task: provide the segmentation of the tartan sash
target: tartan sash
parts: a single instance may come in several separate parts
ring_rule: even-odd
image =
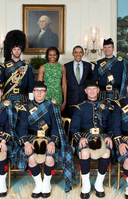
[[[102,104],[104,104],[104,101],[101,101],[97,104],[96,115],[98,119],[98,121],[100,128],[102,126],[102,122],[103,110],[100,106]]]
[[[6,77],[7,77],[11,75],[11,73],[13,73],[22,66],[23,62],[24,61],[18,61],[20,62],[16,63],[15,64],[13,62],[9,61],[9,62],[6,62],[5,65],[9,63],[10,62],[11,63],[14,65],[11,66],[6,68],[5,73]]]
[[[31,125],[35,122],[39,120],[41,117],[47,113],[50,106],[52,104],[51,101],[45,101],[45,103],[40,104],[40,107],[39,105],[38,109],[28,116],[28,121],[30,124]]]
[[[118,62],[118,61],[117,57],[115,57],[111,60],[106,62],[105,59],[105,58],[100,61],[104,61],[103,60],[107,63],[103,65],[103,68],[101,65],[103,62],[101,63],[99,68],[98,67],[98,72],[99,76],[104,75],[102,74],[106,73],[107,70],[111,68],[112,68],[113,65],[117,62]]]
[[[126,60],[127,59],[123,58],[123,63],[124,67],[122,76],[122,80],[121,85],[120,94],[119,98],[128,97],[127,87],[128,83],[128,68],[126,64]]]
[[[128,111],[126,112],[123,111],[123,107],[124,109],[127,104],[123,101],[125,100],[121,99],[120,100],[119,99],[120,105],[122,109],[121,120],[123,123],[128,122]]]
[[[26,63],[25,68],[25,72],[21,74],[19,72],[20,77],[19,77],[17,82],[13,85],[12,86],[3,96],[2,99],[5,99],[5,96],[9,93],[19,84],[26,73],[27,71],[28,66]],[[18,74],[19,71],[18,71],[20,67],[19,67],[18,67],[16,71],[15,69],[15,71],[9,78],[5,83],[4,88],[5,90],[5,88],[8,84],[11,80],[12,82],[12,78],[17,74]],[[19,63],[18,65],[19,66]],[[14,70],[14,67],[13,68]]]

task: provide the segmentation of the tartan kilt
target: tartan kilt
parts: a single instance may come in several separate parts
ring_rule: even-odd
[[[83,133],[83,135],[82,133],[83,137],[87,139],[88,141],[89,142],[92,137],[93,135],[94,137],[94,134],[88,133]],[[80,153],[82,149],[87,148],[88,148],[88,144],[86,144],[86,146],[82,148],[79,147],[79,142],[76,146],[77,157],[78,156],[79,158],[79,151]],[[107,136],[108,138],[107,134],[102,134],[104,133],[100,134],[96,134],[96,135],[100,135],[101,137],[102,139],[103,137],[103,141]],[[106,148],[111,150],[110,146],[106,144]]]
[[[125,150],[127,150],[126,154],[125,154],[121,156],[120,151],[119,153],[119,148],[116,148],[116,153],[118,160],[118,161],[121,165],[122,166],[126,158],[127,160],[128,156],[128,149]],[[123,143],[127,144],[128,145],[128,136],[122,136]],[[127,140],[125,140],[126,138]]]
[[[27,169],[28,167],[28,165],[29,157],[34,154],[34,150],[31,151],[33,152],[29,155],[26,155],[24,149],[24,145],[20,146],[17,142],[18,145],[13,149],[16,149],[12,151],[11,149],[13,148],[12,146],[13,142],[9,142],[10,144],[8,146],[8,157],[11,161],[11,166],[13,166],[17,165],[19,170],[19,171],[23,171]],[[55,161],[56,157],[56,156],[59,149],[55,148],[55,152],[56,150],[55,154],[51,154],[47,152],[49,151],[46,151],[46,156],[49,156],[54,158]],[[35,136],[30,136],[29,141],[32,145],[33,144],[33,140],[37,137]],[[48,143],[52,140],[49,138],[47,138],[48,142]],[[58,167],[57,163],[56,166],[57,167]]]

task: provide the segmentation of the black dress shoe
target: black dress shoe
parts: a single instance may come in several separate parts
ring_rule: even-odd
[[[101,198],[104,197],[105,197],[105,192],[98,192],[95,188],[96,194],[96,196]]]
[[[41,195],[41,193],[32,193],[31,197],[34,198],[39,198]]]
[[[50,193],[42,193],[41,196],[43,198],[47,198],[52,194]]]
[[[82,193],[81,191],[80,197],[83,199],[88,199],[89,197],[89,193]]]
[[[128,199],[128,195],[125,194],[125,198]]]
[[[3,192],[5,193],[0,193],[0,197],[5,197],[7,194],[7,192]]]

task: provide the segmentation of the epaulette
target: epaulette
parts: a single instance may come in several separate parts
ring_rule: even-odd
[[[0,63],[0,67],[1,65],[4,69],[5,67],[6,66],[2,63]]]
[[[121,56],[119,56],[117,57],[118,61],[122,61],[123,59],[123,57]]]
[[[77,105],[70,105],[72,106],[68,106],[71,107],[73,106],[79,109],[80,110],[81,110],[79,106]]]
[[[27,64],[31,63],[27,60],[25,60],[23,61]]]
[[[86,100],[84,101],[83,102],[78,104],[78,106],[82,105],[82,104],[86,103]]]
[[[54,105],[55,104],[58,102],[56,100],[52,98],[51,101]]]

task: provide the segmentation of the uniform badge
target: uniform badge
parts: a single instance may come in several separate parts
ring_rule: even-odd
[[[52,103],[55,104],[57,103],[55,99],[51,99]]]
[[[30,114],[33,114],[37,109],[37,107],[33,107],[33,108],[29,110]]]
[[[106,65],[106,61],[104,61],[99,65],[102,67]]]
[[[123,59],[123,57],[122,56],[118,56],[117,60],[118,58],[118,61],[122,61]]]
[[[13,64],[14,63],[10,62],[6,64],[7,68],[13,66]]]
[[[7,100],[5,100],[4,103],[5,106],[9,106],[10,104],[11,103]]]
[[[105,107],[105,104],[100,104],[100,106],[104,111]]]

